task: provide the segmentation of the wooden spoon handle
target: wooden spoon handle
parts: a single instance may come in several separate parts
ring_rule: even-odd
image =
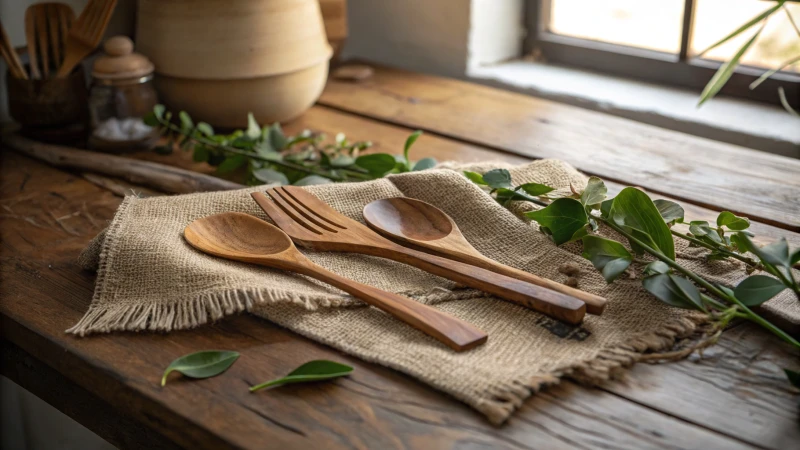
[[[586,303],[573,296],[478,267],[415,250],[392,243],[392,245],[360,249],[359,252],[390,259],[411,265],[431,273],[483,291],[532,309],[571,324],[577,324],[582,321],[586,312]]]
[[[500,274],[568,295],[576,298],[586,303],[586,312],[595,315],[600,315],[604,311],[607,301],[605,298],[551,280],[505,265],[481,255],[481,257],[463,254],[457,259],[462,262],[484,268],[493,272]]]
[[[397,294],[385,291],[342,277],[319,266],[308,260],[303,262],[294,270],[334,286],[393,316],[398,319],[431,336],[458,352],[469,350],[486,342],[488,337],[486,333],[469,323],[436,309]]]

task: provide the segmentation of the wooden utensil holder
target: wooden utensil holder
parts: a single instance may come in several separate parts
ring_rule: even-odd
[[[13,119],[22,125],[24,131],[35,129],[39,131],[53,131],[57,129],[76,129],[76,125],[81,125],[80,129],[85,129],[88,119],[88,93],[84,71],[80,66],[65,78],[57,78],[30,80],[19,79],[7,74],[6,79],[10,114]]]

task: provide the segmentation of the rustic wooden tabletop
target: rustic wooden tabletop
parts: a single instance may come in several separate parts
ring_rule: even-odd
[[[58,170],[3,149],[0,193],[2,373],[121,448],[307,448],[312,445],[324,448],[757,448],[788,449],[800,443],[799,396],[790,389],[780,367],[798,366],[800,354],[754,326],[736,325],[724,333],[718,345],[678,363],[636,366],[625,379],[592,389],[566,381],[531,398],[505,426],[495,428],[470,408],[402,374],[359,360],[246,314],[194,330],[167,334],[127,333],[80,338],[63,333],[85,313],[93,294],[94,274],[80,270],[75,257],[112,216],[122,199],[75,174]],[[680,199],[692,219],[713,219],[720,209],[730,210],[754,219],[753,231],[765,241],[786,235],[795,246],[800,245],[800,161],[769,155],[539,99],[457,81],[381,68],[373,78],[358,84],[331,80],[317,105],[285,128],[292,134],[306,128],[331,134],[343,131],[352,139],[374,141],[376,149],[396,154],[412,129],[427,131],[411,156],[461,161],[502,160],[519,164],[543,156],[564,159],[587,173],[604,177],[616,191],[623,185],[635,185]],[[158,385],[163,370],[176,356],[209,348],[225,348],[246,354],[225,376],[193,383],[177,378],[165,389]],[[248,385],[293,370],[299,359],[335,359],[357,367],[352,376],[329,383],[285,387],[260,396],[247,393]],[[137,157],[194,167],[190,160],[151,154]]]

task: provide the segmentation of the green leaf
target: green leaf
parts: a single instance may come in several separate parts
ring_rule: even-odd
[[[266,159],[266,160],[275,162],[283,160],[283,155],[275,150],[269,142],[270,141],[266,140],[262,141],[255,145],[254,149],[257,154],[261,157]]]
[[[678,203],[663,199],[657,199],[653,201],[662,217],[667,224],[682,223],[684,219],[684,210]]]
[[[151,127],[157,127],[161,124],[160,123],[158,118],[154,112],[148,112],[148,113],[144,115],[142,119],[145,125],[147,125]]]
[[[790,260],[790,266],[793,266],[799,262],[800,262],[800,249],[798,249],[791,255]]]
[[[561,198],[554,201],[549,205],[541,210],[525,213],[525,216],[539,223],[545,232],[549,232],[556,244],[560,245],[571,240],[575,233],[588,224],[588,216],[582,204],[575,199]]]
[[[742,232],[736,233],[747,247],[747,250],[753,253],[757,256],[764,262],[774,266],[778,266],[791,267],[791,259],[789,255],[789,250],[788,243],[784,237],[766,246],[758,247]]]
[[[649,263],[644,269],[644,275],[648,276],[660,274],[665,274],[669,272],[670,268],[667,264],[660,260],[656,260]]]
[[[299,383],[317,381],[332,379],[348,375],[355,370],[350,366],[332,361],[322,360],[316,360],[304,364],[291,372],[285,377],[280,378],[250,387],[250,391],[252,392],[269,387],[293,383]]]
[[[608,215],[619,225],[629,231],[633,229],[637,230],[640,238],[644,235],[649,236],[651,242],[655,245],[655,249],[659,251],[672,260],[675,260],[674,243],[670,231],[652,200],[641,190],[631,187],[626,187],[614,198]]]
[[[409,163],[409,151],[411,147],[422,134],[423,132],[420,130],[416,130],[408,137],[405,143],[404,148],[404,153],[403,153],[407,166]]]
[[[487,185],[487,184],[484,180],[482,175],[478,173],[469,171],[464,171],[463,174],[470,180],[475,183],[479,185]]]
[[[737,216],[732,213],[728,211],[722,211],[718,216],[716,221],[718,226],[725,226],[731,230],[738,231],[746,229],[750,227],[750,222],[748,218],[742,217]]]
[[[582,193],[580,199],[583,204],[587,206],[599,204],[604,201],[607,195],[607,188],[604,183],[603,180],[595,176],[589,177],[589,179],[586,187]]]
[[[277,183],[282,185],[286,185],[290,184],[288,179],[286,175],[273,169],[267,168],[263,168],[252,172],[254,177],[258,180],[265,184],[273,184]]]
[[[699,107],[708,100],[714,97],[727,82],[730,78],[738,65],[741,58],[752,45],[761,33],[761,28],[743,45],[731,59],[720,66],[720,67],[706,86],[703,91],[697,106]]]
[[[287,140],[285,136],[279,123],[276,122],[269,127],[268,134],[268,140],[275,151],[280,151],[286,148],[287,144]]]
[[[164,114],[166,110],[166,107],[162,104],[158,104],[154,106],[153,111],[154,116],[158,119],[161,120],[164,118]]]
[[[522,201],[536,201],[538,200],[522,192],[505,188],[499,188],[494,190],[496,196],[496,200],[501,204],[505,205],[509,201],[513,200]]]
[[[179,118],[181,126],[182,132],[186,133],[190,132],[194,127],[193,121],[189,115],[184,111],[179,111]]]
[[[770,70],[761,75],[757,80],[750,84],[749,89],[752,90],[759,86],[764,81],[779,71],[790,65],[795,63],[800,62],[800,55],[783,62],[776,68]]]
[[[734,290],[734,296],[747,306],[757,306],[765,302],[773,297],[786,288],[779,280],[765,275],[752,275],[741,282]]]
[[[430,157],[426,157],[421,160],[417,161],[413,168],[413,171],[419,171],[429,169],[434,167],[437,163],[436,159]]]
[[[394,168],[396,163],[393,156],[385,153],[373,153],[366,155],[360,156],[355,160],[355,164],[365,169],[374,177],[381,177]]]
[[[622,244],[616,241],[592,235],[582,237],[583,247],[583,251],[582,256],[591,261],[595,268],[601,272],[607,283],[611,283],[628,268],[632,260],[632,256]]]
[[[659,274],[647,277],[643,281],[643,287],[661,301],[671,306],[686,309],[696,309],[705,310],[701,300],[699,290],[688,280],[681,277],[669,274]]]
[[[214,132],[213,128],[210,124],[203,122],[199,122],[196,127],[197,130],[201,133],[206,136],[213,136]]]
[[[347,167],[352,165],[356,163],[356,159],[350,156],[344,155],[340,155],[330,160],[330,167]]]
[[[239,356],[239,353],[231,351],[203,351],[189,354],[176,359],[168,366],[163,375],[161,385],[165,385],[169,374],[173,372],[178,372],[191,378],[202,379],[212,377],[221,374],[231,366]]]
[[[245,132],[245,136],[251,140],[257,140],[262,137],[262,132],[261,128],[257,122],[256,122],[255,118],[252,113],[248,113],[248,127]]]
[[[195,145],[193,155],[193,160],[196,162],[204,162],[208,161],[210,153],[208,148],[204,145]]]
[[[716,230],[711,228],[707,221],[691,221],[689,225],[689,230],[695,237],[700,238],[706,240],[710,240],[717,243],[722,243],[722,240]]]
[[[788,379],[793,386],[800,389],[800,372],[793,371],[789,369],[783,369]]]
[[[316,175],[309,175],[296,181],[293,185],[298,186],[318,185],[325,184],[329,184],[333,182],[331,179],[322,176]]]
[[[511,181],[511,177],[509,171],[505,169],[494,169],[487,172],[483,175],[483,179],[487,185],[494,189],[503,188],[512,189]]]
[[[600,207],[601,217],[608,219],[613,203],[613,199],[609,199],[602,202]]]
[[[231,172],[237,169],[243,165],[247,162],[247,157],[243,155],[237,155],[228,156],[218,167],[217,170],[218,173],[222,174]]]
[[[716,42],[698,54],[695,57],[700,57],[714,48],[724,43],[750,28],[764,19],[776,11],[781,7],[783,2],[781,2],[767,9],[744,24],[720,40]]]
[[[544,195],[554,190],[554,188],[543,184],[535,183],[527,183],[516,187],[514,190],[522,190],[528,194],[536,197]]]

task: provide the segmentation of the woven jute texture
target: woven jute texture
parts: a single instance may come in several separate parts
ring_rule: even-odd
[[[677,341],[696,332],[703,320],[697,314],[664,306],[641,289],[641,280],[625,277],[609,286],[589,262],[581,257],[579,243],[557,247],[533,225],[501,206],[451,166],[441,169],[398,175],[371,182],[312,186],[307,189],[350,218],[362,220],[361,209],[372,200],[400,196],[417,198],[441,208],[453,218],[469,241],[483,254],[498,261],[564,283],[567,264],[582,289],[605,297],[610,301],[603,316],[587,316],[582,326],[569,326],[513,304],[493,298],[406,265],[369,256],[304,251],[311,260],[343,276],[433,305],[486,331],[490,337],[484,346],[459,354],[401,322],[329,286],[306,277],[207,256],[189,246],[182,237],[183,229],[193,220],[216,213],[238,211],[268,220],[248,194],[263,187],[234,191],[142,199],[127,196],[107,230],[97,238],[81,256],[82,265],[99,270],[94,297],[88,312],[69,332],[81,335],[119,330],[166,331],[195,327],[245,310],[308,337],[364,359],[404,372],[474,407],[494,423],[503,423],[528,396],[565,376],[595,384],[621,373],[644,353],[671,350]],[[515,183],[538,182],[565,189],[585,186],[586,178],[564,162],[544,160],[511,169]],[[743,274],[739,265],[719,262],[710,267],[703,263],[697,249],[677,248],[680,261],[718,282],[730,284]],[[482,163],[465,169],[483,171],[498,165]]]

